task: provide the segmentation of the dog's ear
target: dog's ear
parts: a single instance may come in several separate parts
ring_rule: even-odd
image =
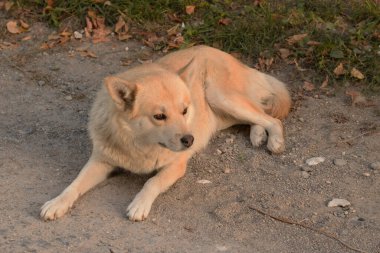
[[[131,109],[133,105],[135,98],[137,88],[136,84],[122,79],[117,77],[109,76],[111,77],[106,77],[104,80],[104,84],[106,87],[110,95],[118,109],[122,110]]]

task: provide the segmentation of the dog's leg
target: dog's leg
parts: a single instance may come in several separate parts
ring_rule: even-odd
[[[142,189],[135,197],[132,201],[127,208],[127,215],[130,220],[137,221],[141,221],[148,217],[152,204],[158,195],[166,190],[185,174],[188,156],[184,154],[177,160],[171,164],[166,167],[162,168],[156,175],[148,180],[144,185]]]
[[[250,131],[250,138],[251,142],[254,147],[258,147],[264,143],[267,139],[267,134],[265,128],[259,125],[255,125],[257,124],[253,125],[252,124]]]
[[[105,180],[113,168],[112,166],[98,161],[90,159],[81,171],[77,177],[60,195],[53,199],[47,202],[41,207],[41,211],[40,216],[45,220],[54,220],[64,215],[72,206],[75,201],[82,195],[96,185]]]
[[[224,94],[217,89],[214,89],[210,87],[207,93],[207,98],[209,103],[217,111],[222,111],[222,112],[230,115],[239,121],[244,124],[252,124],[251,133],[251,140],[253,145],[256,146],[265,139],[265,130],[267,131],[269,136],[267,145],[268,149],[274,153],[279,153],[284,151],[285,147],[282,124],[280,120],[274,118],[264,112],[260,107],[256,105],[245,96],[238,93],[229,93],[228,96]]]

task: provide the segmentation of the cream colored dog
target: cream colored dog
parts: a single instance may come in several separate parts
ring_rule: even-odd
[[[251,124],[250,140],[255,148],[267,140],[267,148],[276,154],[284,150],[284,137],[282,124],[280,120],[287,116],[291,102],[289,94],[284,84],[277,79],[244,65],[230,55],[216,49],[204,46],[198,46],[172,53],[151,64],[145,64],[131,69],[123,73],[105,78],[103,87],[98,94],[90,114],[89,130],[93,145],[93,151],[89,160],[77,177],[59,196],[47,202],[42,206],[40,215],[45,220],[54,220],[64,215],[78,198],[96,185],[105,180],[115,167],[121,167],[135,173],[148,173],[157,170],[157,174],[148,180],[127,208],[127,215],[131,220],[138,221],[144,220],[149,214],[152,204],[158,195],[166,190],[185,174],[187,162],[195,152],[205,147],[214,133],[219,130],[224,129],[236,124]]]

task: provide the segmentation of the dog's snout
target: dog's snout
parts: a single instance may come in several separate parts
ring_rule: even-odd
[[[183,145],[188,148],[193,144],[194,138],[192,135],[184,135],[180,140]]]

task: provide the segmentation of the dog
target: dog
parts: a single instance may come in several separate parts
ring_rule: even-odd
[[[134,173],[143,174],[158,171],[146,183],[126,209],[129,220],[140,221],[146,219],[157,196],[166,190],[185,174],[187,162],[194,153],[205,147],[215,132],[237,124],[250,124],[250,140],[255,148],[267,141],[267,148],[274,153],[280,153],[285,149],[283,127],[281,122],[288,114],[292,103],[285,84],[273,77],[246,66],[232,56],[217,49],[205,46],[196,46],[169,54],[154,62],[141,65],[104,79],[104,85],[98,93],[90,113],[89,124],[89,133],[94,147],[89,159],[77,177],[60,195],[44,204],[41,208],[40,216],[45,220],[54,220],[64,215],[79,197],[108,177],[115,167],[121,167]]]

